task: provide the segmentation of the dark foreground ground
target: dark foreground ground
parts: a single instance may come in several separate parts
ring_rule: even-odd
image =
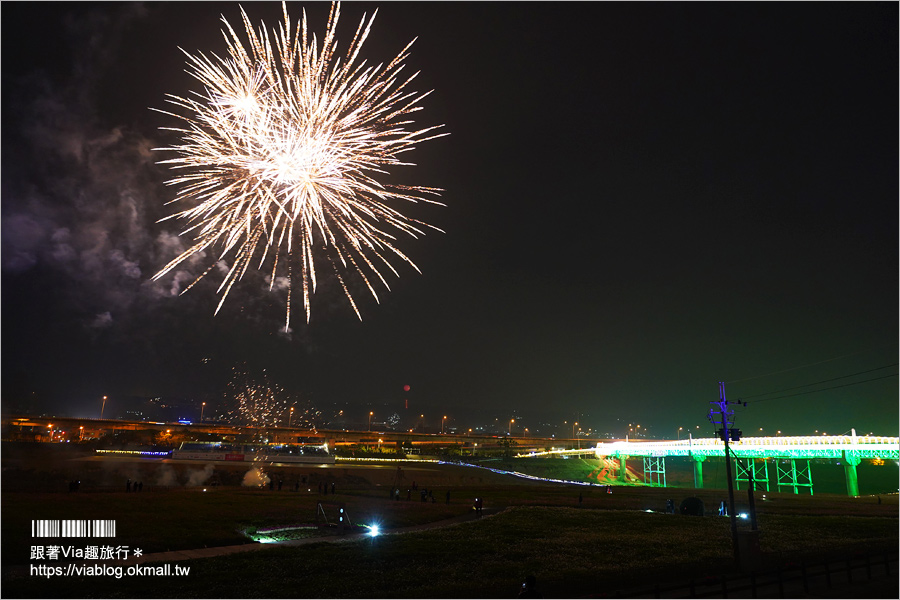
[[[757,497],[759,532],[755,564],[739,568],[734,561],[729,519],[712,515],[725,491],[638,487],[603,488],[522,480],[471,467],[432,464],[366,465],[266,469],[284,485],[251,489],[237,485],[251,465],[174,464],[155,461],[98,461],[89,456],[22,459],[4,449],[2,504],[3,598],[286,597],[329,598],[516,598],[526,574],[534,574],[544,597],[739,597],[764,597],[897,598],[898,495],[854,498],[767,493],[765,501]],[[108,519],[117,521],[115,538],[33,538],[31,520]],[[334,524],[342,507],[353,524],[379,524],[388,536],[335,535],[336,529],[298,529],[325,517]],[[665,514],[666,499],[681,500],[699,496],[707,509],[704,517]],[[59,556],[63,549],[84,550],[108,547],[114,558],[106,561]],[[162,554],[129,573],[138,547],[146,555],[208,548],[201,560],[194,554]],[[593,469],[592,461],[567,461],[572,473]],[[145,482],[142,493],[125,492],[128,477]],[[485,517],[477,519],[472,508],[474,497],[484,498]],[[78,492],[68,492],[68,481],[79,474],[83,481]],[[318,483],[335,483],[335,494],[320,495]],[[749,521],[740,520],[740,535],[748,536]],[[388,499],[390,489],[401,489],[401,500]],[[251,552],[213,550],[230,546]],[[422,503],[421,489],[432,492]],[[47,553],[56,545],[57,559]]]

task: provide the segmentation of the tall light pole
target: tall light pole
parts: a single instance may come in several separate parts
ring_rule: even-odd
[[[101,421],[103,418],[103,414],[105,409],[105,405],[107,398],[107,396],[103,396],[102,400],[102,404],[100,416]]]
[[[575,436],[575,427],[579,424],[576,422],[574,422],[572,428],[572,437],[574,440]]]
[[[294,407],[290,407],[289,416],[289,428],[291,427],[292,423],[292,418],[294,410]]]
[[[680,441],[680,434],[683,429],[683,427],[679,427],[678,430],[678,438]]]
[[[511,419],[509,423],[508,435],[511,435],[511,430],[512,424],[516,421],[513,419]]]
[[[202,402],[201,408],[201,412],[200,421],[202,424],[203,420],[203,415],[205,407],[206,402]]]
[[[447,418],[447,416],[443,416],[442,418],[441,427],[441,434],[444,434],[444,423]]]
[[[370,411],[368,419],[368,430],[371,431],[371,419],[374,413],[372,412],[374,411]]]

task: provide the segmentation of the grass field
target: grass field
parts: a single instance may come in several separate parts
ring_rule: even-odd
[[[8,491],[5,469],[2,495],[3,597],[52,598],[77,597],[159,597],[460,598],[515,597],[525,575],[534,572],[545,597],[587,596],[662,581],[735,571],[728,519],[714,516],[697,517],[663,514],[667,497],[679,501],[696,493],[711,515],[725,491],[617,486],[610,495],[603,488],[532,482],[469,467],[438,465],[408,468],[403,476],[401,501],[389,500],[388,489],[399,481],[395,468],[334,468],[323,478],[337,481],[337,494],[317,495],[313,470],[306,472],[310,491],[274,491],[225,485],[203,488],[148,486],[144,492],[108,491],[102,486],[76,493]],[[116,544],[142,548],[146,553],[250,543],[244,531],[314,522],[317,502],[323,501],[333,517],[340,502],[354,522],[379,522],[384,529],[426,524],[469,513],[475,496],[484,497],[486,510],[507,509],[483,519],[440,528],[339,543],[317,542],[297,547],[281,547],[177,563],[192,568],[187,577],[62,577],[47,579],[28,575],[29,550],[36,542],[30,535],[30,519],[117,519]],[[807,557],[898,547],[898,495],[855,498],[827,495],[767,494],[766,502],[758,498],[761,549],[766,565]],[[437,502],[421,502],[414,492],[406,502],[406,489],[413,481],[432,490]],[[120,465],[111,480],[116,480],[131,467]],[[51,542],[79,545],[71,540]],[[452,502],[444,503],[448,489]]]

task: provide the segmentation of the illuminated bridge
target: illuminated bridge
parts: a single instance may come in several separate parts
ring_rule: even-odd
[[[799,494],[799,488],[808,488],[811,495],[813,488],[810,459],[838,459],[844,468],[848,495],[859,496],[857,467],[863,459],[900,460],[900,438],[881,436],[857,436],[853,429],[851,435],[831,436],[749,437],[730,443],[729,450],[735,461],[735,482],[749,485],[752,480],[758,489],[770,490],[769,459],[773,459],[776,470],[775,484],[779,491],[786,487]],[[725,457],[725,443],[717,438],[665,441],[623,441],[597,444],[594,448],[559,450],[523,454],[518,456],[570,456],[590,454],[599,458],[615,458],[619,460],[618,479],[625,483],[626,461],[630,458],[643,458],[645,483],[665,486],[665,457],[688,457],[692,459],[695,488],[703,488],[703,463],[708,457]]]

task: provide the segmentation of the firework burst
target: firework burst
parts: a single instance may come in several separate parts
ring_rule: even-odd
[[[333,3],[322,45],[308,35],[306,15],[294,31],[283,3],[283,22],[271,38],[263,26],[256,32],[242,9],[242,16],[248,40],[247,48],[223,16],[228,57],[186,54],[190,73],[204,89],[188,98],[166,96],[178,113],[159,111],[182,119],[186,126],[170,129],[180,134],[180,144],[159,150],[174,151],[178,156],[164,161],[179,173],[167,183],[179,187],[173,202],[183,202],[189,207],[166,218],[184,219],[195,243],[153,276],[158,280],[184,261],[210,251],[216,258],[185,292],[224,260],[226,274],[218,290],[221,295],[216,314],[231,289],[252,264],[268,273],[270,292],[279,277],[287,277],[286,330],[290,326],[292,280],[299,270],[307,322],[310,318],[310,295],[316,291],[317,267],[331,266],[358,318],[362,317],[342,273],[357,273],[377,302],[376,283],[389,287],[382,271],[399,274],[388,258],[397,258],[419,269],[396,245],[397,233],[418,237],[429,224],[403,215],[397,207],[407,202],[442,204],[435,199],[442,189],[382,183],[392,168],[412,164],[401,160],[401,155],[423,141],[446,135],[436,131],[443,126],[415,129],[408,115],[421,109],[419,103],[427,94],[407,89],[417,74],[401,76],[411,43],[386,65],[369,66],[359,56],[375,16],[362,18],[344,57],[337,56],[336,30],[341,6]]]
[[[261,381],[254,378],[247,372],[234,367],[232,379],[229,383],[226,395],[226,403],[231,404],[233,408],[229,413],[229,421],[235,424],[263,429],[269,427],[276,427],[286,423],[288,416],[289,408],[285,399],[284,390],[279,386],[270,382],[264,371]]]

